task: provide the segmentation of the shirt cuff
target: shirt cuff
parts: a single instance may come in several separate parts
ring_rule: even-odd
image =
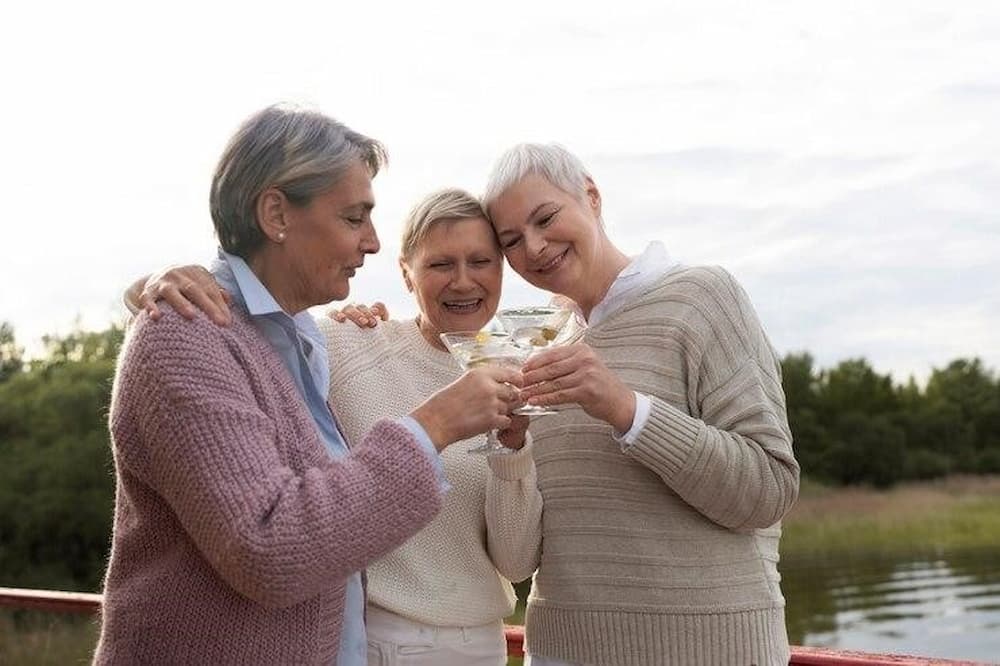
[[[631,428],[623,434],[616,432],[613,433],[613,437],[620,445],[623,451],[629,448],[638,438],[649,419],[652,407],[651,399],[647,396],[638,392],[634,392],[636,403],[634,416]]]
[[[404,416],[397,420],[397,422],[411,432],[417,441],[425,451],[428,457],[432,461],[439,484],[440,491],[443,494],[449,491],[451,487],[444,473],[443,465],[441,457],[429,436],[417,420],[410,416]]]

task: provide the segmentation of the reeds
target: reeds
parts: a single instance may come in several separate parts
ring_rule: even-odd
[[[1000,476],[987,477],[953,477],[937,481],[905,484],[883,491],[866,488],[828,488],[810,483],[804,484],[798,502],[783,523],[784,530],[781,545],[783,558],[817,554],[846,555],[853,553],[941,552],[979,548],[1000,548]]]

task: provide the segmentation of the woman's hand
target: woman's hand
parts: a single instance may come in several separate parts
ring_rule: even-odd
[[[508,449],[520,450],[524,445],[525,441],[525,434],[530,422],[529,416],[510,414],[510,424],[508,427],[498,430],[497,436],[501,444]]]
[[[133,285],[126,294],[126,298],[140,308],[145,309],[153,320],[159,319],[161,315],[156,302],[162,300],[170,304],[177,312],[187,319],[193,319],[200,309],[215,323],[222,326],[230,324],[229,306],[231,302],[231,295],[219,286],[210,272],[201,266],[190,265],[178,267],[169,267],[149,277],[138,295],[133,297],[137,284]]]
[[[503,430],[511,428],[510,439],[517,439],[516,429],[521,426],[514,426],[509,412],[521,403],[518,388],[523,384],[520,371],[496,366],[482,366],[468,371],[457,380],[434,394],[409,414],[421,424],[439,451],[450,444],[493,429]]]
[[[547,350],[531,357],[522,369],[525,389],[521,390],[521,398],[529,404],[543,406],[576,403],[589,415],[611,424],[618,433],[626,432],[631,428],[635,414],[635,394],[603,362],[591,348],[583,342]]]
[[[342,323],[349,320],[359,327],[376,327],[378,320],[387,321],[390,317],[384,302],[375,302],[370,307],[363,304],[349,304],[340,309],[333,308],[327,312],[327,316],[336,321]]]

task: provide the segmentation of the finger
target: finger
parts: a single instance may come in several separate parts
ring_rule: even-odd
[[[574,355],[550,362],[531,370],[522,370],[525,387],[540,383],[553,381],[561,377],[575,373],[587,362],[588,357],[583,354],[574,354]]]
[[[213,317],[213,321],[218,324],[224,326],[228,325],[231,320],[231,314],[229,310],[229,302],[226,292],[217,285],[213,278],[211,283],[205,287],[205,292],[211,300],[219,314],[218,318]]]
[[[338,322],[342,323],[347,321],[347,318],[340,310],[335,309],[328,311],[327,315],[331,318]]]
[[[528,372],[558,361],[565,359],[578,354],[589,348],[582,344],[572,344],[574,345],[557,346],[538,353],[531,356],[522,368],[522,372]]]
[[[210,320],[219,325],[226,326],[229,322],[228,308],[221,302],[221,298],[215,299],[213,294],[209,293],[199,285],[195,284],[186,284],[180,290],[191,302],[208,316]]]
[[[373,314],[383,321],[388,321],[389,316],[388,312],[387,307],[383,302],[377,301],[372,304],[371,309]]]
[[[511,385],[519,388],[524,385],[524,380],[522,374],[519,370],[497,366],[485,366],[484,369],[495,381]]]
[[[151,319],[155,321],[161,317],[161,313],[154,299],[145,289],[140,295],[138,299],[139,306],[146,311]]]
[[[578,397],[584,384],[587,374],[581,370],[570,374],[561,376],[551,381],[545,381],[528,387],[521,391],[521,397],[530,404],[541,404],[535,401],[541,399],[549,400],[554,395],[558,395],[560,401],[574,400]],[[544,404],[560,404],[557,402],[548,402]]]
[[[374,327],[377,322],[376,317],[370,308],[365,305],[358,305],[357,308],[361,316],[361,324],[368,327]]]
[[[367,326],[367,317],[360,309],[358,305],[350,304],[343,308],[342,312],[351,322],[360,327]]]
[[[223,299],[227,306],[232,305],[233,300],[232,296],[229,291],[225,289],[220,287],[220,293]]]
[[[170,304],[174,310],[186,319],[193,320],[196,316],[198,311],[180,290],[177,286],[172,285],[168,285],[159,289],[158,300],[163,300]]]
[[[581,400],[578,396],[578,391],[575,389],[565,389],[531,397],[527,401],[530,406],[546,407],[550,407],[571,404],[581,404]]]

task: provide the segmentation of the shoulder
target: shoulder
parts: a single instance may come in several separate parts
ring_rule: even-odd
[[[143,312],[134,322],[119,360],[119,370],[123,380],[138,382],[159,382],[196,377],[222,376],[235,371],[250,358],[261,361],[273,352],[268,345],[262,343],[260,335],[246,316],[236,312],[230,325],[224,327],[216,325],[200,313],[192,320],[186,319],[174,311],[169,305],[163,304],[161,308],[162,315],[156,322]]]
[[[327,343],[328,348],[339,353],[361,351],[369,352],[376,351],[383,352],[405,337],[414,323],[410,320],[393,320],[381,322],[374,328],[362,328],[350,322],[339,323],[326,316],[316,322]]]
[[[682,292],[705,295],[717,300],[726,300],[738,297],[744,292],[735,277],[723,267],[717,266],[686,266],[667,273],[659,280],[654,289],[663,292]]]
[[[191,320],[186,319],[175,311],[168,303],[159,304],[162,316],[155,321],[144,312],[135,319],[128,335],[127,346],[129,350],[144,351],[155,347],[158,356],[168,356],[172,353],[179,353],[196,343],[198,348],[223,347],[227,338],[232,337],[233,329],[240,326],[241,317],[234,317],[234,323],[229,327],[217,326],[200,312]]]
[[[742,319],[752,313],[752,307],[747,293],[733,275],[724,268],[717,266],[693,266],[677,269],[667,274],[654,284],[640,300],[648,305],[664,307],[670,307],[673,311],[684,310],[696,312],[707,319],[714,320],[720,317]]]

